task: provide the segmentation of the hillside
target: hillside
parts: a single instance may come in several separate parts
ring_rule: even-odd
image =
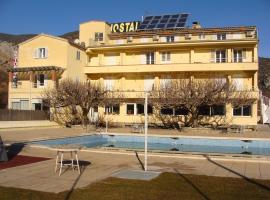
[[[10,34],[0,33],[0,41],[5,41],[16,45],[17,44],[18,44],[35,36],[37,35],[35,34],[26,34],[16,35]]]
[[[11,43],[15,45],[16,45],[24,41],[36,36],[38,34],[24,34],[18,35],[10,34],[0,33],[0,42],[3,41],[7,41],[5,42]],[[77,31],[73,31],[75,32],[69,32],[62,35],[59,35],[59,37],[65,38],[71,41],[73,41],[77,38],[79,38],[79,32]]]

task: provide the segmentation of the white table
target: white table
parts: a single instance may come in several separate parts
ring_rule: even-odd
[[[78,148],[54,148],[52,149],[57,151],[56,161],[55,170],[56,173],[58,169],[59,171],[59,176],[61,175],[63,166],[71,166],[73,171],[76,167],[80,175],[80,169],[78,157],[78,152],[81,150]],[[64,154],[70,154],[70,157],[71,163],[63,163]],[[74,163],[74,156],[75,154],[75,159],[76,163]],[[60,156],[60,160],[59,162],[59,158]]]

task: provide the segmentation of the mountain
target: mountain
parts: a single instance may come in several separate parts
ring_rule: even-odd
[[[262,90],[262,91],[264,95],[269,97],[270,99],[270,58],[259,57],[259,72],[258,81],[259,89]]]
[[[35,36],[37,35],[35,34],[26,34],[16,35],[10,34],[0,33],[0,41],[5,41],[13,44],[16,45]]]
[[[16,45],[31,38],[36,36],[38,34],[26,34],[16,35],[12,34],[0,33],[0,42],[3,41],[7,41],[5,42],[11,43],[15,45]],[[77,31],[73,31],[75,32],[69,32],[58,36],[67,39],[71,41],[73,41],[77,38],[79,38],[79,32]]]

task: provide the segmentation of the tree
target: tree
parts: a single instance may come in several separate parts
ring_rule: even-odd
[[[6,108],[8,103],[8,75],[6,69],[11,66],[12,63],[11,63],[13,56],[14,52],[14,48],[11,43],[5,42],[1,42],[0,40],[0,108]]]
[[[200,117],[199,112],[200,107],[207,105],[207,106],[218,105],[222,105],[230,103],[235,107],[247,104],[254,102],[256,98],[248,91],[238,91],[236,86],[233,84],[228,84],[221,79],[209,79],[201,81],[199,80],[174,79],[160,86],[160,88],[151,92],[150,97],[150,101],[157,110],[156,114],[159,119],[163,122],[175,127],[179,121],[183,122],[187,126],[197,127],[199,125],[199,121]],[[160,112],[162,108],[167,108],[180,109],[184,110],[188,114],[183,117],[175,116],[176,117],[168,116],[163,116]]]
[[[53,116],[57,116],[61,118],[61,120],[65,122],[70,121],[75,118],[79,118],[84,126],[87,127],[88,122],[89,124],[88,114],[91,108],[102,105],[106,105],[112,103],[116,101],[113,93],[109,91],[103,89],[100,84],[96,84],[89,81],[83,82],[75,81],[71,79],[63,79],[57,87],[51,88],[44,91],[43,97],[46,101],[48,105],[53,111]],[[61,112],[59,115],[59,110]]]

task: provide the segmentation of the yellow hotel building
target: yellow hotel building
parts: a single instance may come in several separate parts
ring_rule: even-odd
[[[99,82],[111,91],[127,91],[126,100],[123,104],[116,105],[109,109],[110,120],[117,123],[127,124],[143,122],[143,105],[137,103],[136,98],[142,98],[143,92],[136,94],[136,91],[147,91],[162,84],[171,79],[199,79],[220,78],[230,82],[234,82],[239,90],[247,90],[253,93],[258,98],[259,94],[258,87],[258,40],[256,27],[252,26],[209,28],[203,28],[198,22],[194,22],[191,27],[169,29],[169,28],[138,30],[138,22],[115,24],[111,25],[103,21],[89,21],[79,25],[79,37],[74,43],[62,38],[41,34],[20,44],[19,48],[18,67],[10,70],[9,101],[9,108],[18,109],[42,109],[42,90],[47,87],[54,87],[60,79],[67,77],[83,81],[87,80]],[[208,107],[203,109],[202,114],[210,116],[223,115],[229,124],[252,125],[257,125],[257,101],[252,104],[235,109],[230,105],[218,105],[214,108]],[[182,115],[181,111],[172,109],[165,109],[160,112],[165,115]],[[95,112],[104,113],[104,108],[93,109],[91,116]],[[17,73],[18,80],[15,85],[12,78]],[[149,107],[150,121],[153,110]]]

